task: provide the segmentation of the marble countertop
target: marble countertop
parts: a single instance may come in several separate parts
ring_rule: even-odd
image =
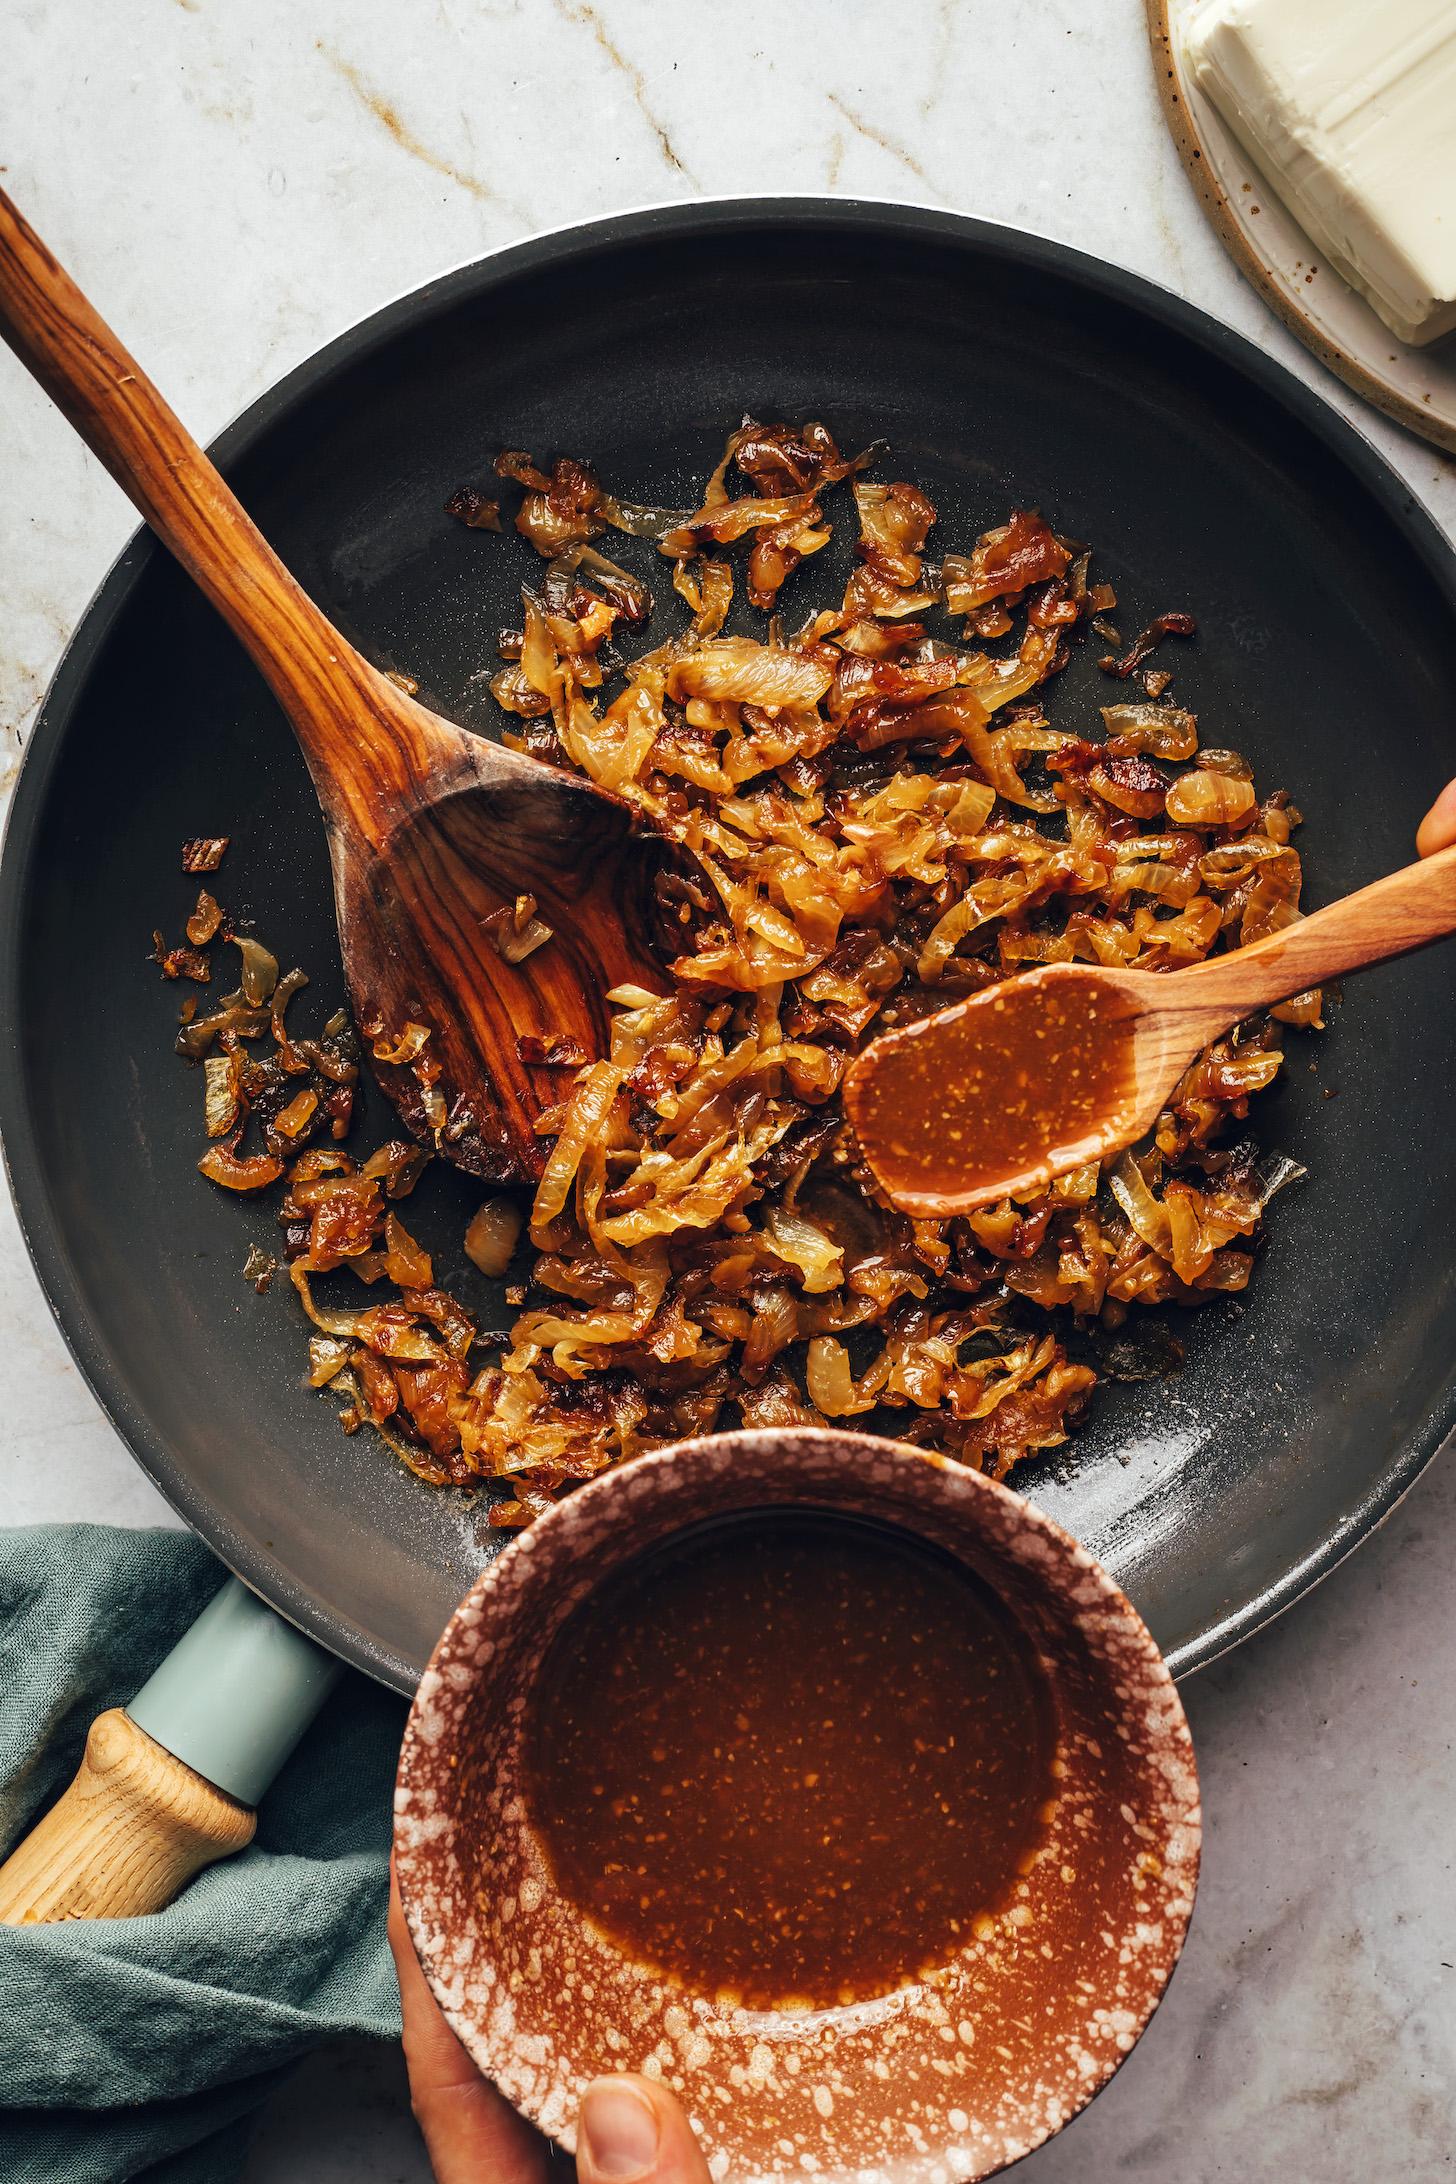
[[[718,12],[623,0],[259,0],[237,9],[210,0],[8,0],[0,97],[0,180],[203,439],[329,338],[398,293],[523,235],[637,205],[711,195],[830,192],[943,206],[1040,232],[1140,272],[1235,326],[1313,385],[1381,450],[1446,530],[1456,533],[1456,463],[1366,409],[1301,350],[1235,272],[1199,213],[1158,111],[1140,0],[901,0],[898,6],[745,0]],[[1456,1799],[1456,1494],[1449,1459],[1440,1457],[1378,1535],[1296,1610],[1185,1687],[1207,1797],[1205,1876],[1189,1945],[1164,2007],[1114,2084],[1064,2135],[1020,2165],[1028,2184],[1189,2184],[1430,2179],[1456,2166],[1456,1911],[1449,1816]],[[0,792],[9,787],[42,694],[74,625],[135,523],[124,498],[7,354],[0,356]],[[0,1521],[176,1522],[108,1425],[59,1340],[7,1203],[0,1216]],[[376,2184],[428,2178],[396,2051],[353,2045],[320,2056],[264,2116],[247,2184]]]

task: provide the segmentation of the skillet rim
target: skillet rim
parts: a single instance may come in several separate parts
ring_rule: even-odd
[[[813,197],[724,198],[655,205],[539,233],[457,266],[402,294],[330,340],[261,394],[209,443],[206,452],[224,474],[296,406],[359,360],[508,280],[628,246],[709,238],[758,229],[824,231],[837,228],[960,249],[970,256],[1045,273],[1126,307],[1201,348],[1310,430],[1376,501],[1456,610],[1456,547],[1376,447],[1323,396],[1247,337],[1148,278],[1041,235],[966,215],[891,201]],[[143,1472],[227,1567],[280,1614],[348,1663],[408,1696],[420,1672],[301,1586],[235,1530],[178,1461],[131,1394],[94,1327],[70,1266],[40,1165],[22,1046],[20,934],[39,828],[69,722],[108,637],[161,545],[142,524],[128,541],[73,629],[37,716],[12,793],[0,855],[0,1154],[22,1235],[54,1320],[91,1393]],[[1235,1611],[1164,1656],[1175,1677],[1189,1676],[1264,1627],[1343,1562],[1387,1517],[1456,1433],[1456,1381],[1452,1380],[1364,1497],[1343,1515],[1319,1546]]]

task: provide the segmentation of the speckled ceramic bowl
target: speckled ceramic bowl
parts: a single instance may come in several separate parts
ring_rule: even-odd
[[[595,2075],[627,2069],[663,2079],[686,2103],[717,2181],[807,2173],[828,2179],[969,2184],[1015,2161],[1062,2126],[1105,2084],[1148,2023],[1178,1957],[1193,1904],[1200,1840],[1198,1785],[1189,1732],[1175,1687],[1147,1630],[1112,1580],[1064,1531],[1012,1492],[963,1467],[853,1432],[792,1428],[723,1434],[643,1457],[586,1485],[532,1526],[478,1581],[446,1629],[419,1688],[401,1751],[395,1844],[408,1925],[433,1989],[468,2051],[523,2112],[572,2150],[579,2090]],[[624,1957],[556,1894],[521,1800],[519,1738],[526,1700],[546,1648],[570,1610],[614,1567],[687,1524],[745,1509],[789,1504],[828,1508],[896,1524],[962,1557],[1013,1609],[1040,1654],[1057,1713],[1056,1793],[1041,1846],[1003,1915],[976,1921],[977,1937],[935,1977],[872,2002],[800,2015],[736,2011],[658,1979]]]

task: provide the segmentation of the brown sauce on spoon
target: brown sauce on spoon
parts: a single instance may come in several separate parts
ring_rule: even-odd
[[[754,2009],[825,2007],[881,1995],[950,1959],[1014,1890],[1019,1864],[1035,1846],[1056,1741],[1052,1705],[1033,1650],[1003,1604],[959,1562],[902,1531],[828,1513],[767,1511],[681,1534],[603,1584],[569,1619],[550,1647],[524,1725],[526,1807],[560,1892],[629,1956],[690,1989]]]
[[[888,1191],[922,1196],[966,1194],[1037,1168],[1054,1149],[1069,1147],[1116,1118],[1136,1093],[1135,1016],[1125,997],[1093,976],[1034,983],[1011,978],[952,1012],[882,1038],[846,1082],[845,1102],[866,1157]]]

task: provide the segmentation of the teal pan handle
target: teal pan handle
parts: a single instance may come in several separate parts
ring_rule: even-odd
[[[236,1578],[229,1580],[126,1708],[131,1720],[169,1753],[242,1804],[255,1806],[311,1723],[340,1674],[342,1664],[264,1604]]]
[[[341,1664],[231,1578],[125,1709],[113,1708],[92,1722],[82,1763],[72,1783],[0,1868],[0,1923],[19,1924],[144,1915],[162,1910],[204,1865],[243,1849],[256,1831],[256,1804],[309,1726],[341,1672]]]

